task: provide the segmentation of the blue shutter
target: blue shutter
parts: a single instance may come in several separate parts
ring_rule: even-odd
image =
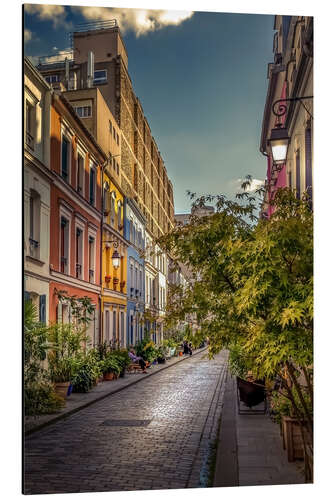
[[[46,322],[46,295],[40,295],[39,300],[39,321],[45,324]]]

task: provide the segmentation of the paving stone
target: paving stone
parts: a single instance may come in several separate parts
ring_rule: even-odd
[[[200,475],[205,465],[209,445],[216,437],[216,423],[222,408],[220,400],[227,355],[221,352],[212,362],[197,355],[158,373],[105,398],[25,438],[25,492],[30,494],[83,492],[181,488],[202,486]],[[107,420],[125,420],[152,420],[148,427],[120,427],[101,425]]]

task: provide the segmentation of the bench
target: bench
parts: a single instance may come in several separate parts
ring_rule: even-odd
[[[142,372],[142,369],[139,363],[132,362],[127,368],[127,372],[129,373],[133,373]],[[150,367],[149,366],[149,362],[146,361],[146,368]]]

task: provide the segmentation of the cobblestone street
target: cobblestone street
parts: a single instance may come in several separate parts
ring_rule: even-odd
[[[204,359],[201,354],[169,368],[91,406],[26,438],[25,443],[25,494],[132,490],[205,487],[209,473],[208,459],[211,447],[216,439],[219,419],[221,413],[226,363],[226,353],[221,353],[213,360]]]

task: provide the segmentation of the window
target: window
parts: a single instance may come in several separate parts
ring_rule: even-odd
[[[94,71],[94,85],[97,85],[108,82],[107,81],[107,70],[98,70]]]
[[[114,141],[116,138],[116,132],[114,127],[113,129],[113,135]]]
[[[119,137],[118,133],[116,134],[117,140],[117,145],[119,145]]]
[[[34,147],[34,117],[35,109],[33,105],[30,102],[26,101],[26,114],[25,118],[26,122],[26,143],[32,150]]]
[[[112,123],[110,119],[109,121],[109,130],[112,135]]]
[[[103,214],[104,216],[108,216],[110,212],[111,208],[111,194],[109,190],[110,188],[108,181],[104,183],[103,194]]]
[[[91,117],[92,115],[91,110],[91,106],[78,106],[80,107],[76,107],[75,110],[77,114],[80,118],[84,118]]]
[[[120,328],[121,340],[121,347],[125,347],[125,336],[124,319],[124,312],[121,312],[120,315]]]
[[[299,200],[301,195],[300,184],[300,152],[301,151],[297,150],[296,155],[296,196]]]
[[[80,154],[78,154],[77,163],[77,191],[82,195],[84,195],[84,189],[83,191],[84,181],[84,159],[82,155]]]
[[[30,200],[30,209],[29,214],[30,218],[29,239],[30,256],[36,258],[40,258],[40,210],[41,206],[40,201],[40,195],[35,191],[31,189]]]
[[[312,201],[312,145],[311,128],[307,127],[305,131],[305,151],[306,173],[306,186],[305,186],[310,199],[310,204]]]
[[[49,83],[55,83],[60,81],[60,75],[58,74],[54,74],[56,75],[47,75],[45,78],[45,80]]]
[[[117,338],[117,311],[115,310],[113,310],[113,342],[116,342]]]
[[[40,295],[39,298],[39,321],[42,323],[46,324],[46,295]]]
[[[68,139],[63,135],[62,138],[62,148],[61,171],[61,175],[65,181],[69,182],[69,173],[70,153],[70,143]]]
[[[91,205],[95,205],[95,201],[96,183],[96,170],[94,166],[95,165],[91,165],[90,170],[89,190],[89,202]]]
[[[118,204],[118,215],[117,213],[118,219],[118,229],[122,229],[122,203],[119,199]]]
[[[138,178],[137,165],[135,164],[133,168],[133,178],[134,190],[137,191],[138,191]]]
[[[89,236],[88,243],[88,249],[89,269],[89,282],[94,283],[95,281],[95,238],[91,236]]]
[[[62,273],[70,274],[69,273],[69,222],[65,217],[61,216],[61,229],[60,252],[60,269]]]
[[[115,204],[116,194],[114,190],[111,194],[111,225],[114,225],[115,221]]]
[[[105,313],[105,340],[108,344],[110,340],[110,314],[109,310],[106,310]]]
[[[81,279],[82,279],[82,275],[83,269],[82,270],[83,264],[83,233],[82,229],[78,228],[76,228],[76,278]]]

